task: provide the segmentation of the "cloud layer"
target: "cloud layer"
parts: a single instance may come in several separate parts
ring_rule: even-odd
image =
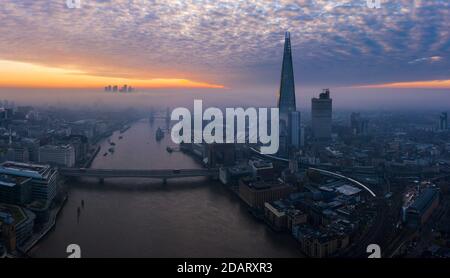
[[[282,55],[283,33],[290,30],[294,57],[294,67],[297,84],[320,86],[349,86],[363,84],[450,79],[450,1],[444,0],[382,0],[380,9],[369,9],[365,0],[297,0],[262,1],[258,0],[164,0],[81,0],[81,9],[68,9],[65,0],[46,1],[24,0],[3,0],[0,6],[0,59],[27,62],[79,70],[95,75],[145,79],[158,78],[182,78],[224,85],[230,88],[257,87],[278,83]]]

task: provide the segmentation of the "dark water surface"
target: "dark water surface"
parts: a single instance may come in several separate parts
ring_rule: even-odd
[[[132,179],[106,179],[103,185],[95,179],[83,179],[69,183],[69,198],[58,219],[55,229],[29,253],[34,257],[67,257],[66,246],[73,243],[80,245],[82,257],[290,257],[301,256],[290,236],[277,234],[252,217],[236,196],[218,182],[202,178],[171,180],[164,186],[160,180]],[[92,168],[124,169],[129,168],[133,169],[194,168],[201,167],[190,157],[180,152],[166,153],[166,147],[171,144],[169,133],[161,142],[156,142],[154,134],[158,124],[164,124],[156,122],[152,127],[146,120],[135,124],[123,134],[116,132],[109,138],[116,143],[114,155],[102,156],[110,146],[106,140],[102,145],[102,149],[93,163]],[[77,220],[77,210],[78,206],[82,212]],[[82,199],[85,203],[84,208],[80,208]],[[123,139],[117,139],[122,135]]]

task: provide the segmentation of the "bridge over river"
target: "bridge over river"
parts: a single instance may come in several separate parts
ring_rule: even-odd
[[[153,169],[149,170],[143,169],[103,169],[81,168],[60,168],[59,173],[66,177],[90,177],[99,178],[101,182],[106,178],[149,178],[162,179],[165,183],[167,179],[192,177],[210,177],[214,178],[218,176],[219,170],[218,168],[201,169]]]

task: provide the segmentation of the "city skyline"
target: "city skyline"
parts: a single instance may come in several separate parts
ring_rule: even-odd
[[[198,88],[209,90],[241,91],[250,88],[258,89],[272,87],[279,68],[279,61],[282,56],[282,33],[291,31],[296,81],[306,86],[341,87],[357,90],[388,88],[394,90],[401,88],[421,89],[422,94],[430,89],[448,89],[450,81],[448,48],[450,44],[448,8],[450,4],[445,1],[383,1],[380,9],[368,8],[365,0],[341,1],[283,1],[270,4],[254,1],[239,3],[230,1],[212,2],[196,2],[118,1],[83,1],[80,9],[69,9],[63,1],[48,3],[32,1],[5,1],[0,8],[1,27],[0,33],[4,39],[0,44],[0,87],[15,88],[99,88],[113,80],[123,84],[132,83],[139,87],[152,89],[171,88],[175,89]]]

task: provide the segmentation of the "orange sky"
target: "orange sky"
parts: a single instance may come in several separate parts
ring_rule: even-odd
[[[145,89],[162,88],[199,88],[220,89],[226,86],[219,84],[213,84],[208,82],[185,79],[165,77],[147,79],[133,78],[126,78],[102,76],[93,75],[80,70],[54,67],[47,66],[30,63],[5,60],[0,60],[0,87],[13,88],[102,88],[108,85],[122,85],[127,84],[133,87]],[[400,82],[355,86],[352,88],[390,88],[399,89],[403,88],[422,89],[450,89],[450,80],[432,80],[430,81],[422,81]]]
[[[387,83],[370,85],[358,86],[355,88],[402,88],[423,89],[450,89],[450,80],[432,80],[430,81],[423,81],[403,82]]]
[[[0,87],[25,88],[102,88],[107,85],[122,85],[127,84],[136,88],[216,88],[214,89],[224,88],[224,85],[206,83],[207,82],[176,78],[165,77],[148,79],[136,79],[115,77],[97,76],[89,74],[79,70],[51,67],[29,63],[4,60],[0,60]]]

